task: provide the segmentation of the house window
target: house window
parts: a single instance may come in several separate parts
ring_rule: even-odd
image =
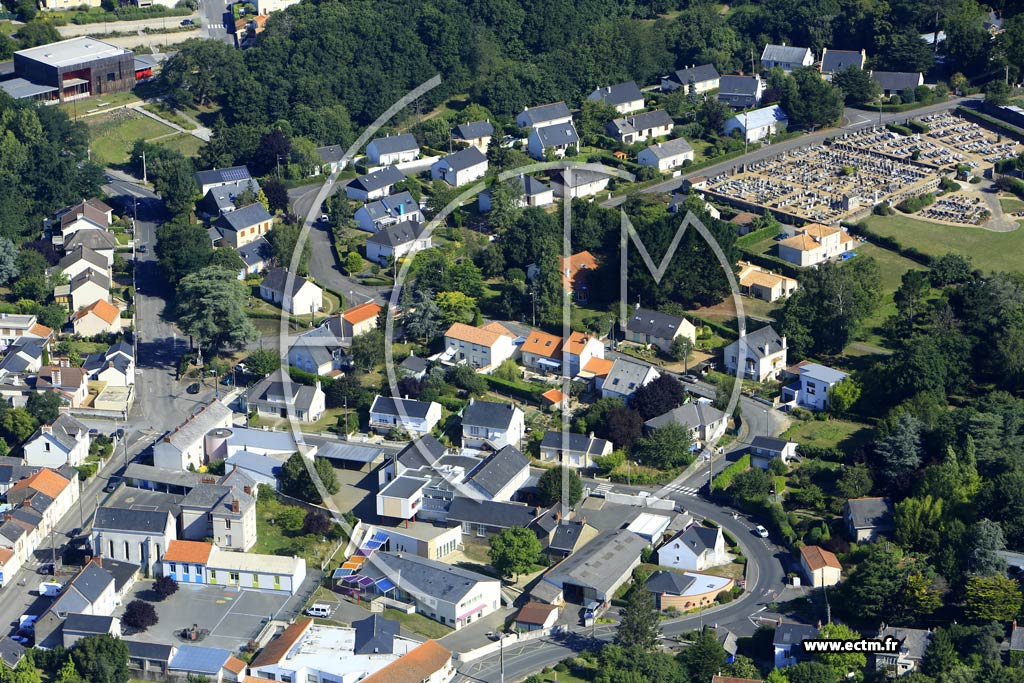
[[[307,676],[307,682],[310,683],[318,683],[318,678],[316,674],[308,673]]]
[[[172,562],[173,563],[169,563],[169,571],[172,573],[176,573],[177,569],[176,568],[176,564]],[[187,569],[187,565],[185,565],[186,571]]]
[[[111,539],[108,543],[109,551],[109,555],[114,558],[114,543]]]
[[[225,526],[226,530],[230,530],[231,528],[231,520],[225,520]]]
[[[115,73],[111,72],[107,74],[107,79],[106,77],[107,82],[113,82],[115,79]]]
[[[44,451],[48,453],[49,452],[51,451],[51,444],[47,441],[48,442],[44,442]]]
[[[232,583],[238,583],[240,580],[239,573],[237,572],[229,572],[229,581]]]
[[[273,577],[274,581],[274,587],[277,591],[281,589],[281,578],[278,574]]]
[[[129,543],[128,541],[124,541],[124,558],[126,561],[130,560],[130,550]]]
[[[806,384],[807,392],[810,395],[815,395],[816,393],[816,385],[813,383],[809,382]]]

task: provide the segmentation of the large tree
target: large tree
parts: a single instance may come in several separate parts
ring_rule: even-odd
[[[883,482],[892,490],[898,491],[905,490],[911,483],[910,476],[920,467],[923,450],[921,436],[922,425],[919,420],[909,413],[901,413],[892,427],[890,433],[875,443],[876,471]]]
[[[669,423],[653,431],[647,436],[636,442],[634,455],[640,464],[663,470],[671,470],[689,465],[694,459],[694,455],[690,452],[691,441],[689,429],[681,424]]]
[[[497,570],[502,577],[517,579],[519,574],[529,571],[539,558],[542,548],[539,540],[534,532],[526,528],[520,527],[511,527],[490,538],[490,549],[489,553],[492,566]]]
[[[259,338],[259,334],[246,312],[249,293],[244,284],[237,279],[237,274],[213,265],[183,277],[178,287],[177,298],[179,315],[178,322],[184,332],[194,337],[200,345],[215,350],[226,348],[241,348],[248,342]]]
[[[162,271],[169,282],[174,286],[188,275],[198,271],[209,264],[212,253],[210,239],[205,229],[198,225],[184,222],[169,222],[157,229],[157,242],[155,250]]]
[[[815,67],[803,67],[793,71],[791,77],[795,83],[796,88],[787,88],[782,91],[781,105],[788,115],[789,126],[793,128],[813,130],[820,127],[827,127],[835,124],[841,119],[843,112],[843,93],[835,85],[824,80]]]
[[[862,105],[874,101],[880,95],[880,86],[870,75],[869,71],[851,65],[846,69],[832,75],[832,83],[842,91],[847,105]]]
[[[687,668],[693,681],[709,681],[715,675],[721,672],[728,658],[728,654],[718,639],[717,630],[705,626],[698,634],[691,644],[682,651],[680,658]]]
[[[128,666],[128,647],[125,641],[105,634],[85,637],[78,641],[71,650],[71,657],[79,674],[89,683],[127,683],[130,677]]]
[[[631,401],[632,408],[638,412],[645,421],[663,414],[679,406],[686,400],[687,395],[683,385],[670,374],[662,374],[658,378],[636,390]]]
[[[615,642],[619,645],[629,648],[648,650],[653,648],[660,633],[659,615],[656,609],[653,594],[647,589],[644,581],[636,581],[626,594],[626,605],[620,612],[618,627],[616,631]]]
[[[822,663],[830,667],[836,675],[844,679],[850,674],[856,674],[862,671],[868,662],[865,654],[857,652],[845,653],[829,653],[818,653],[815,658]],[[841,641],[856,641],[861,640],[861,634],[848,626],[843,624],[835,623],[829,623],[821,627],[818,638]]]
[[[973,576],[968,579],[965,591],[964,612],[969,619],[979,622],[999,621],[1008,622],[1017,617],[1022,605],[1022,594],[1018,581],[1002,576]]]
[[[580,476],[575,470],[560,465],[544,472],[541,476],[537,485],[545,505],[551,505],[557,502],[562,503],[571,508],[577,504],[582,497],[582,482]],[[563,480],[567,494],[563,496]]]

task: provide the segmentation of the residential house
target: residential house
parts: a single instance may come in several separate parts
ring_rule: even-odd
[[[924,80],[923,73],[903,72],[893,72],[871,71],[871,78],[878,83],[883,97],[902,96],[909,90],[914,90],[918,87],[924,84]]]
[[[1011,628],[1009,643],[1009,662],[1011,666],[1021,666],[1024,661],[1024,627],[1019,626],[1015,620]]]
[[[179,503],[181,510],[180,519],[181,535],[184,540],[199,541],[210,538],[218,546],[229,550],[248,551],[257,541],[256,516],[256,501],[252,486],[236,487],[225,485],[201,483],[193,488]]]
[[[677,337],[685,337],[695,344],[696,338],[696,327],[683,317],[642,308],[637,303],[627,323],[625,331],[625,340],[639,344],[655,346],[666,353],[671,352],[672,344]]]
[[[101,507],[96,510],[92,527],[90,545],[94,554],[108,558],[139,565],[147,576],[153,576],[163,554],[171,541],[177,538],[175,518],[169,511]]]
[[[662,172],[682,167],[688,162],[692,162],[694,158],[694,151],[691,145],[683,138],[676,138],[665,142],[652,145],[639,152],[637,160],[640,165],[653,167]]]
[[[788,465],[796,456],[797,443],[778,438],[758,435],[752,438],[749,451],[752,466],[767,469],[773,460],[778,459]]]
[[[377,515],[383,519],[391,518],[399,520],[410,520],[415,518],[423,508],[424,498],[424,489],[430,485],[430,479],[408,475],[400,475],[381,487],[375,499]]]
[[[563,158],[571,149],[575,150],[579,143],[580,138],[572,121],[533,128],[528,136],[527,147],[529,153],[532,158],[542,161]]]
[[[567,257],[561,257],[561,271],[564,290],[573,292],[574,300],[580,303],[585,303],[589,301],[589,275],[597,269],[598,263],[595,257],[588,251],[583,251]]]
[[[367,259],[386,267],[390,261],[396,262],[406,256],[432,247],[432,238],[426,231],[426,225],[414,221],[408,220],[381,229],[367,239],[365,245]]]
[[[68,414],[61,414],[49,424],[41,425],[36,431],[23,445],[24,460],[26,464],[38,467],[58,468],[66,464],[76,467],[82,464],[89,454],[90,440],[87,427]]]
[[[321,326],[300,335],[288,350],[288,364],[309,373],[319,375],[330,375],[348,366],[348,357],[338,338],[332,332],[328,326]]]
[[[269,232],[273,226],[274,218],[261,203],[257,202],[224,214],[219,218],[215,226],[225,243],[237,249],[254,242]]]
[[[788,118],[784,110],[778,104],[736,115],[725,122],[723,130],[726,135],[731,135],[736,131],[748,142],[754,142],[782,132],[788,124]]]
[[[93,303],[100,300],[111,302],[110,290],[111,282],[109,277],[91,269],[86,269],[70,280],[69,284],[58,285],[54,289],[54,302],[64,304],[71,311],[76,311]]]
[[[366,204],[355,212],[354,217],[360,229],[369,232],[375,232],[389,226],[408,221],[424,223],[424,217],[418,203],[407,190]]]
[[[481,495],[488,500],[509,501],[516,492],[528,481],[530,474],[529,470],[530,460],[515,445],[509,444],[485,456],[465,474],[464,482],[475,492],[474,497]]]
[[[86,357],[82,367],[88,374],[88,379],[103,382],[110,386],[132,386],[135,382],[135,369],[134,348],[126,342],[120,341],[112,345],[104,352],[92,354]]]
[[[120,619],[112,616],[91,615],[76,613],[72,613],[65,619],[62,630],[62,643],[65,648],[71,648],[81,639],[90,636],[109,635],[119,639],[122,635]]]
[[[451,132],[452,140],[477,148],[481,152],[486,153],[494,133],[494,127],[489,120],[464,123],[454,127]]]
[[[760,266],[744,261],[739,261],[738,265],[740,269],[737,278],[741,293],[760,300],[771,302],[787,297],[797,289],[798,284],[796,279],[772,272]]]
[[[121,311],[115,306],[104,299],[100,299],[85,307],[76,311],[71,317],[71,324],[75,334],[86,338],[108,333],[117,334],[121,329]]]
[[[659,373],[651,366],[631,361],[621,357],[615,360],[607,376],[599,387],[603,398],[619,398],[628,403],[637,389],[660,377]]]
[[[169,672],[169,665],[177,651],[177,647],[173,645],[159,644],[128,640],[126,643],[128,647],[128,666],[132,676],[139,677],[166,676]]]
[[[382,309],[379,304],[371,301],[347,309],[340,315],[341,329],[341,336],[345,338],[351,338],[371,331],[376,328],[378,317]]]
[[[6,493],[6,501],[10,506],[30,509],[40,517],[36,525],[40,538],[49,532],[72,508],[78,500],[80,491],[79,481],[72,468],[70,475],[65,468],[59,473],[53,469],[42,468],[30,476],[15,483]],[[14,520],[19,520],[15,510],[13,516]]]
[[[644,110],[644,96],[634,80],[613,85],[596,89],[587,97],[587,101],[597,101],[613,108],[622,115]]]
[[[377,552],[359,569],[360,575],[376,580],[366,591],[379,592],[387,588],[388,597],[413,605],[418,613],[457,630],[487,616],[499,608],[501,603],[500,581],[438,561],[407,554]],[[401,577],[401,581],[381,585],[379,579]]]
[[[564,432],[547,430],[544,434],[540,447],[540,461],[545,462],[553,462],[568,467],[582,469],[587,469],[595,467],[594,458],[610,455],[613,450],[613,445],[610,441],[596,438],[592,431],[587,435],[570,432]]]
[[[316,311],[323,310],[323,289],[304,277],[291,273],[287,269],[278,267],[266,272],[260,284],[259,291],[262,299],[280,306],[285,312],[298,315],[308,314],[313,315]]]
[[[660,86],[661,92],[670,92],[682,88],[688,93],[699,94],[718,88],[720,76],[717,70],[713,64],[696,65],[675,71],[671,76],[662,76]]]
[[[398,164],[414,160],[419,157],[420,150],[414,134],[406,134],[390,135],[372,140],[366,147],[366,154],[371,164],[375,166],[382,165],[384,166]]]
[[[451,651],[433,640],[428,640],[401,658],[388,664],[383,668],[362,679],[361,683],[394,683],[398,681],[407,681],[423,683],[450,683],[456,674]]]
[[[446,521],[459,527],[462,535],[485,539],[511,528],[529,528],[541,514],[537,508],[525,504],[495,500],[478,500],[457,495],[452,501],[446,517]]]
[[[536,519],[532,527],[539,536],[550,526],[551,527],[544,552],[551,561],[555,562],[565,559],[596,538],[599,533],[595,528],[587,524],[586,517],[576,520],[561,519],[560,513],[548,511],[545,515]]]
[[[515,627],[518,631],[527,632],[550,629],[556,624],[559,614],[559,608],[555,605],[549,605],[530,601],[521,608],[515,618]]]
[[[732,559],[727,552],[723,532],[720,527],[708,527],[695,523],[657,549],[657,564],[678,569],[704,571],[709,568],[729,563]]]
[[[793,46],[788,46],[783,43],[782,45],[767,44],[764,48],[760,59],[762,68],[766,71],[776,68],[780,68],[787,73],[796,69],[814,64],[814,56],[810,48],[805,48]]]
[[[6,354],[0,364],[0,373],[12,375],[23,375],[35,373],[42,367],[42,359],[44,354],[49,352],[49,339],[37,339],[26,337],[20,337],[10,345]]]
[[[240,450],[227,457],[225,461],[227,470],[231,471],[235,469],[249,478],[257,485],[266,485],[277,490],[279,483],[278,478],[283,462],[279,459],[271,456],[244,450]]]
[[[441,419],[441,405],[435,402],[425,402],[408,399],[398,399],[377,395],[370,409],[369,427],[379,433],[386,433],[395,430],[403,431],[415,436],[429,434]]]
[[[818,638],[818,629],[812,626],[796,623],[786,622],[777,624],[773,639],[774,659],[775,668],[781,668],[795,664],[799,661],[804,661],[810,658],[810,653],[805,652],[803,645],[803,640],[810,640]]]
[[[760,103],[764,90],[764,83],[758,75],[750,76],[728,75],[720,77],[719,88],[717,96],[718,101],[728,105],[735,109],[749,109],[755,107]]]
[[[840,582],[842,567],[835,554],[817,545],[800,547],[800,565],[805,578],[812,587],[824,587],[836,585]]]
[[[251,201],[255,201],[261,189],[257,180],[250,178],[211,188],[200,201],[199,205],[206,214],[216,217],[236,210],[236,202],[242,201],[243,196],[251,197]]]
[[[430,362],[426,359],[417,356],[412,352],[399,364],[400,372],[400,376],[406,376],[421,380],[425,378],[430,366]]]
[[[647,541],[630,531],[623,529],[602,531],[592,540],[576,552],[561,561],[543,575],[543,581],[554,585],[562,590],[566,602],[584,604],[594,601],[601,603],[609,602],[620,586],[630,580],[633,569],[640,564],[642,550],[648,545]]]
[[[214,400],[195,413],[153,446],[153,466],[175,470],[198,470],[205,462],[204,437],[212,429],[232,427],[232,411],[218,400]]]
[[[110,616],[134,583],[139,571],[139,566],[131,563],[118,562],[109,558],[97,556],[85,565],[69,582],[45,612],[35,622],[35,640],[37,646],[50,649],[63,644],[64,629],[68,621],[76,615],[99,616]],[[72,619],[72,636],[76,625]]]
[[[714,605],[719,594],[732,589],[734,582],[731,578],[688,572],[681,573],[672,571],[660,570],[650,575],[645,584],[646,590],[654,595],[656,608],[660,611],[674,609],[682,612]]]
[[[81,247],[90,249],[107,259],[108,265],[113,265],[113,257],[117,244],[115,236],[108,231],[94,230],[82,230],[74,233],[64,245],[65,252],[72,251]]]
[[[498,450],[508,445],[519,446],[525,432],[523,411],[514,405],[471,399],[462,414],[462,448]]]
[[[53,334],[53,329],[39,324],[35,315],[25,314],[0,313],[0,347],[7,347],[20,338],[49,340]]]
[[[799,367],[799,381],[782,388],[782,402],[795,402],[798,406],[811,410],[820,411],[829,409],[829,399],[833,388],[848,377],[848,373],[815,363],[805,363]]]
[[[868,497],[847,500],[844,506],[844,518],[848,532],[853,540],[858,543],[876,540],[879,535],[890,533],[894,530],[893,505],[891,499],[879,497]]]
[[[626,145],[642,142],[669,135],[674,124],[672,119],[664,109],[651,111],[616,119],[606,124],[605,129],[609,136]]]
[[[106,232],[113,219],[113,209],[101,200],[93,198],[63,209],[55,215],[55,219],[50,225],[51,239],[53,244],[57,246],[64,245],[66,249],[70,250],[68,243],[71,237],[81,231],[91,231]]]
[[[329,145],[320,147],[315,150],[321,161],[321,165],[317,170],[320,174],[329,175],[334,173],[339,170],[345,157],[345,149],[338,145]]]
[[[446,447],[430,434],[426,434],[402,448],[397,454],[386,459],[378,471],[378,482],[381,487],[406,471],[413,472],[422,468],[429,468],[447,453]]]
[[[57,393],[73,408],[81,407],[88,397],[88,373],[85,369],[62,365],[56,366],[50,365],[41,367],[37,373],[35,388],[37,392],[52,391]]]
[[[798,266],[805,267],[813,266],[835,258],[841,258],[845,254],[854,250],[857,246],[855,240],[844,230],[815,223],[795,230],[794,235],[778,242],[778,254],[781,259]]]
[[[245,265],[239,270],[238,279],[243,280],[251,276],[256,275],[264,271],[273,256],[272,248],[266,237],[260,236],[255,240],[241,247],[236,250]]]
[[[931,630],[883,626],[878,633],[877,640],[885,640],[891,638],[896,639],[899,643],[898,653],[880,652],[874,654],[874,667],[876,671],[884,671],[889,676],[902,676],[917,671],[924,657],[933,636]]]
[[[0,659],[10,670],[14,670],[24,657],[27,648],[19,642],[15,641],[9,636],[0,639]]]
[[[820,67],[820,71],[824,80],[831,81],[834,75],[850,68],[854,68],[863,70],[866,64],[866,51],[862,49],[861,51],[831,50],[824,47]]]
[[[572,115],[563,101],[525,109],[516,116],[516,125],[520,128],[537,128],[567,123],[572,124]]]
[[[85,246],[78,246],[74,250],[68,251],[51,272],[63,274],[69,281],[80,273],[89,269],[95,270],[110,279],[111,275],[110,265],[105,256]]]
[[[715,408],[708,403],[694,401],[684,404],[645,422],[645,429],[653,431],[670,424],[675,424],[685,427],[689,432],[691,440],[696,443],[703,443],[714,442],[724,434],[727,428],[729,416],[725,413]]]
[[[582,169],[562,169],[552,173],[554,196],[573,199],[592,196],[607,189],[608,184],[610,179],[608,175],[599,172]]]
[[[464,363],[481,372],[488,373],[513,356],[516,351],[515,335],[496,321],[480,327],[475,327],[462,323],[455,323],[445,332],[444,341],[446,352],[444,356],[454,363]]]
[[[368,202],[379,199],[391,194],[395,185],[405,180],[405,176],[394,166],[385,166],[385,167],[354,179],[346,187],[346,196],[350,199],[357,201]]]
[[[216,169],[200,171],[195,174],[195,178],[198,186],[200,195],[205,196],[211,189],[225,186],[244,181],[253,180],[246,166],[236,166],[220,169]]]
[[[728,345],[723,354],[725,366],[728,372],[733,373],[740,367],[743,378],[761,382],[771,379],[776,379],[787,364],[788,351],[786,338],[778,334],[771,326],[767,325],[753,332],[749,332],[738,340]],[[746,347],[741,359],[740,354],[741,343]]]
[[[604,344],[598,338],[579,332],[574,332],[564,341],[559,337],[534,329],[521,346],[522,364],[528,369],[542,373],[565,372],[566,376],[574,377],[592,358],[604,358]],[[564,360],[568,360],[568,367],[563,368]]]
[[[514,203],[520,208],[535,207],[544,207],[552,204],[554,200],[554,193],[551,187],[543,182],[531,176],[521,175],[507,181],[517,189],[519,196]],[[480,212],[487,212],[492,209],[491,190],[490,188],[480,194],[478,201]]]
[[[324,414],[326,398],[318,380],[314,386],[303,385],[291,379],[285,369],[278,369],[247,390],[245,396],[246,410],[251,411],[255,410],[259,416],[293,419],[305,422],[316,422]]]

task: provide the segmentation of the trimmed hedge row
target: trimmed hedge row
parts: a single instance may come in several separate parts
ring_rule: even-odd
[[[930,131],[929,126],[920,121],[915,120],[911,120],[907,122],[907,127],[913,132],[917,134],[924,134]]]
[[[730,485],[735,477],[744,472],[750,468],[751,460],[749,452],[734,463],[728,466],[718,475],[712,481],[712,492],[723,491]]]
[[[742,249],[750,246],[765,239],[773,238],[779,234],[781,230],[781,225],[777,224],[774,226],[770,226],[753,231],[745,235],[738,237],[735,243],[737,247]]]
[[[1020,179],[1008,176],[1002,176],[996,180],[995,184],[997,188],[1011,193],[1015,195],[1019,198],[1024,199],[1024,182]]]
[[[805,445],[798,445],[797,449],[803,457],[837,462],[841,462],[845,459],[845,455],[843,451],[836,447]]]
[[[744,251],[744,260],[756,265],[773,270],[775,270],[786,276],[799,279],[801,274],[799,268],[777,257]]]
[[[888,250],[893,251],[926,267],[931,267],[933,258],[913,247],[904,247],[893,237],[879,235],[871,231],[865,222],[855,224],[845,224],[851,234],[865,237],[868,241]]]
[[[492,389],[538,405],[542,405],[542,394],[546,391],[542,388],[525,387],[521,384],[488,375],[483,376]]]
[[[910,127],[899,124],[894,123],[886,124],[886,128],[891,131],[903,136],[909,136],[913,134],[913,132]]]
[[[962,117],[975,122],[985,123],[995,127],[1018,140],[1024,140],[1024,129],[991,115],[963,107],[957,107],[955,113]]]

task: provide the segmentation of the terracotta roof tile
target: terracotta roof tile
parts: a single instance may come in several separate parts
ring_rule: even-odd
[[[609,359],[599,358],[596,357],[589,360],[583,368],[583,371],[590,372],[597,376],[607,376],[610,371],[614,361]]]
[[[377,304],[373,302],[369,302],[350,308],[342,313],[343,319],[352,324],[358,324],[376,316],[381,312],[381,307]]]
[[[235,674],[240,674],[246,667],[246,663],[234,656],[230,656],[222,667]]]
[[[839,569],[843,569],[835,554],[818,546],[804,546],[799,550],[807,566],[813,571],[829,567]]]
[[[361,683],[419,683],[449,664],[451,659],[451,652],[433,640],[428,640],[420,645],[410,652],[364,679]]]
[[[562,257],[562,274],[563,286],[567,289],[571,289],[578,276],[583,272],[595,270],[598,266],[596,258],[588,251],[583,251],[566,258]]]
[[[8,493],[21,490],[28,488],[37,491],[55,499],[67,487],[70,482],[66,479],[51,469],[44,468],[35,474],[20,481],[10,488]]]
[[[476,327],[462,323],[454,323],[445,333],[445,337],[478,345],[490,348],[503,336],[507,336],[508,331],[506,329],[504,334],[494,329],[488,329],[485,327]]]
[[[530,624],[543,625],[553,611],[557,611],[557,606],[544,604],[535,602],[529,602],[521,608],[515,621]]]
[[[579,355],[583,350],[586,344],[591,338],[591,337],[581,332],[576,331],[571,333],[568,339],[567,345],[568,351],[572,354]]]
[[[78,320],[91,313],[94,314],[108,324],[110,324],[120,316],[120,312],[118,308],[112,304],[106,301],[101,299],[81,309],[74,314],[74,319]]]
[[[537,330],[533,330],[526,340],[522,348],[522,352],[527,352],[546,357],[553,357],[560,356],[561,352],[562,341],[559,337]]]
[[[51,328],[36,322],[28,330],[27,334],[43,339],[47,339],[53,337],[53,331]]]
[[[179,540],[171,540],[163,556],[163,560],[173,562],[179,562],[195,564],[206,564],[212,551],[213,547],[211,543],[195,541]]]
[[[303,618],[290,625],[275,639],[268,643],[250,665],[251,668],[257,668],[268,665],[279,663],[304,634],[313,623],[312,618]]]
[[[565,396],[560,390],[556,389],[552,389],[543,393],[541,396],[552,404],[557,404],[564,400]]]

